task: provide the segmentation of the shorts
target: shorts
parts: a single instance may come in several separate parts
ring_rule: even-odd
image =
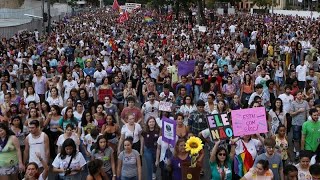
[[[300,141],[301,140],[301,136],[302,132],[301,133],[302,129],[302,126],[294,125],[292,126],[293,130],[293,140],[296,141]]]

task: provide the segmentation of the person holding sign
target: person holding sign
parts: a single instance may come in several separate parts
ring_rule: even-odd
[[[210,167],[212,176],[212,180],[232,180],[232,165],[235,153],[235,143],[232,139],[231,142],[231,150],[229,154],[227,154],[227,149],[221,146],[219,146],[220,144],[220,140],[218,140],[215,144],[210,156]]]
[[[207,117],[208,113],[204,111],[205,102],[201,100],[198,100],[197,105],[197,111],[192,112],[189,119],[188,123],[188,127],[189,127],[192,133],[197,135],[204,129],[208,128],[206,120],[206,115]]]

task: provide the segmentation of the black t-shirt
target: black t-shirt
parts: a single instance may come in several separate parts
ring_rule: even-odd
[[[297,79],[295,76],[294,78],[288,77],[286,80],[285,84],[288,85],[292,85],[294,81],[297,81]]]

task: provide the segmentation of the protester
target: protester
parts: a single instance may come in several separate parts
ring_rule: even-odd
[[[190,15],[182,10],[175,17],[177,21],[172,20],[171,8],[155,10],[142,8],[134,10],[130,13],[125,12],[119,13],[119,8],[105,7],[82,12],[77,12],[71,16],[64,16],[60,21],[52,23],[51,34],[42,34],[35,30],[30,33],[26,32],[18,33],[11,38],[2,38],[0,42],[0,121],[9,124],[16,133],[23,130],[18,124],[18,119],[12,117],[21,116],[21,122],[27,126],[34,120],[39,122],[41,130],[48,134],[50,147],[43,147],[41,151],[50,154],[45,156],[45,161],[56,157],[55,146],[58,135],[65,132],[67,124],[73,124],[81,139],[80,151],[87,156],[92,156],[91,147],[100,134],[105,134],[110,146],[116,154],[125,137],[133,136],[136,150],[142,155],[149,151],[142,148],[148,143],[143,141],[142,128],[151,115],[162,128],[162,117],[175,119],[178,124],[175,132],[179,137],[186,138],[189,131],[197,135],[202,134],[210,143],[211,132],[207,123],[207,115],[213,113],[228,113],[248,108],[265,107],[270,125],[265,135],[272,135],[276,142],[277,151],[282,153],[281,159],[287,163],[295,161],[285,154],[294,149],[298,156],[301,149],[317,151],[317,134],[310,131],[310,122],[316,122],[305,115],[319,104],[318,89],[318,79],[320,55],[318,30],[320,26],[316,18],[274,14],[272,18],[268,15],[252,14],[236,11],[236,15],[221,15],[214,13],[214,19],[206,19],[205,32],[198,31],[203,27],[194,27],[195,19],[192,14],[199,7],[191,5]],[[158,138],[157,145],[156,165],[160,165],[162,178],[167,180],[171,179],[167,168],[168,160],[172,158],[174,145],[169,145],[162,138]],[[120,129],[130,125],[128,117],[132,113],[130,121],[134,122],[141,121],[140,130],[130,127],[119,143]],[[273,172],[275,179],[279,179],[282,169],[278,163],[269,162],[269,167]],[[274,149],[255,146],[256,160],[264,150],[271,155]],[[172,104],[169,112],[164,112],[162,100]],[[293,124],[293,134],[294,146],[287,143],[292,141],[291,134],[285,134],[291,130]],[[123,111],[126,102],[131,96],[130,105]],[[126,14],[130,14],[123,21],[117,21]],[[140,167],[144,170],[152,166],[148,164]],[[148,169],[145,174],[151,174],[154,170]],[[208,17],[210,8],[202,17]],[[83,144],[87,144],[87,150],[83,150]],[[283,106],[277,98],[278,93]],[[146,22],[148,16],[152,22]],[[254,141],[254,132],[250,141]],[[128,122],[125,126],[120,121]],[[98,103],[103,103],[103,109]],[[184,116],[178,115],[174,118],[179,112]],[[19,135],[20,140],[25,138]]]
[[[266,160],[259,160],[257,163],[256,167],[252,169],[247,173],[244,176],[241,180],[246,180],[259,179],[272,180],[273,178],[273,174],[271,170],[269,168],[269,162]]]

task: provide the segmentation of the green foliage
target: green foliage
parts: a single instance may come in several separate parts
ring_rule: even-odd
[[[259,7],[265,7],[272,6],[272,4],[273,2],[275,6],[275,1],[277,0],[252,0],[253,4],[254,4]]]

